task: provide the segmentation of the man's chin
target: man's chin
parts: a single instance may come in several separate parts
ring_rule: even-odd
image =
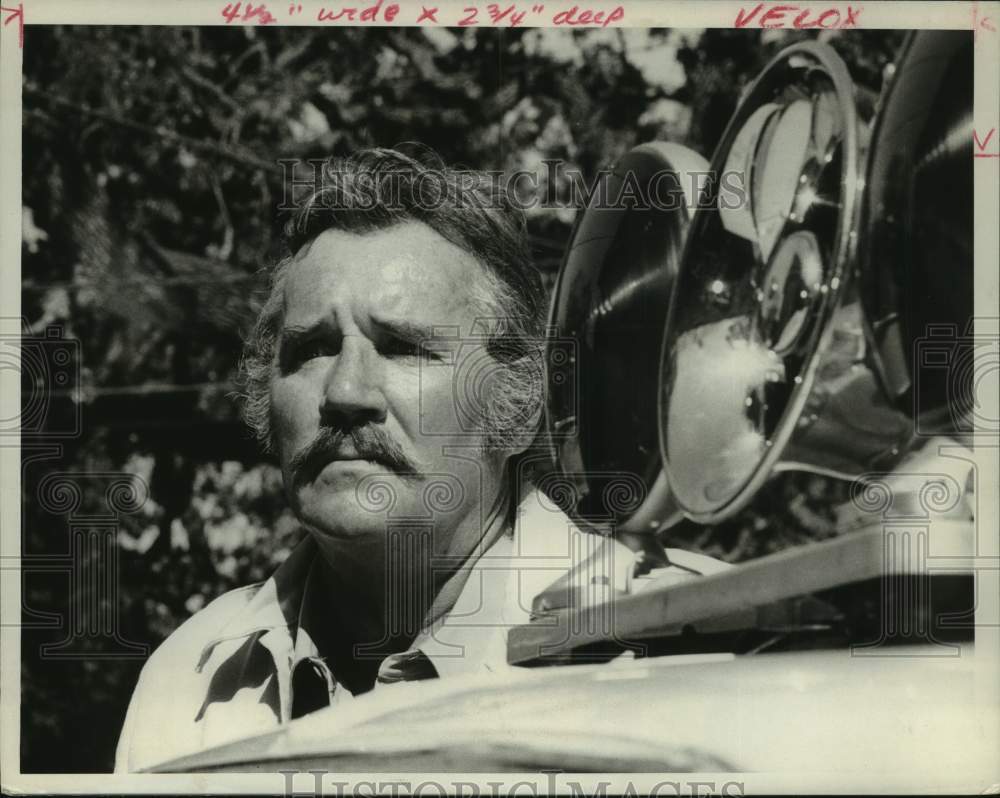
[[[388,521],[401,501],[405,502],[411,489],[405,479],[374,464],[356,468],[340,467],[339,463],[327,467],[314,481],[296,490],[296,514],[306,527],[324,535],[353,538],[385,534]]]
[[[302,519],[303,526],[311,533],[321,539],[359,542],[363,540],[383,541],[387,535],[388,523],[385,517],[377,518],[355,508],[353,512],[319,512],[303,514]]]

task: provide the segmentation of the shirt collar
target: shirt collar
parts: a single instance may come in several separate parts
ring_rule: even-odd
[[[451,609],[415,639],[409,651],[419,650],[429,659],[442,677],[474,672],[493,672],[506,666],[507,631],[512,626],[525,623],[530,619],[532,598],[569,570],[580,558],[579,544],[581,536],[572,521],[538,490],[532,490],[522,502],[516,514],[513,534],[503,536],[478,558],[470,569],[468,579]],[[584,536],[595,543],[603,540],[598,536]]]
[[[510,626],[528,621],[532,599],[580,558],[572,536],[577,531],[570,519],[537,490],[531,490],[517,510],[513,535],[503,535],[470,567],[469,576],[451,609],[418,636],[403,656],[419,650],[430,660],[441,676],[483,670],[491,671],[506,661],[506,631]],[[316,572],[320,550],[311,536],[306,537],[250,600],[202,650],[199,667],[205,663],[218,644],[260,632],[287,630],[288,635],[263,635],[269,649],[277,661],[284,646],[290,662],[317,655],[317,646],[307,631],[309,611],[322,596],[321,580]]]
[[[203,646],[200,658],[200,665],[204,664],[218,645],[226,641],[244,638],[258,632],[268,632],[275,629],[292,629],[297,628],[307,586],[318,548],[311,536],[307,536],[291,553],[269,579],[259,585],[253,596],[234,617],[229,618],[224,627]]]

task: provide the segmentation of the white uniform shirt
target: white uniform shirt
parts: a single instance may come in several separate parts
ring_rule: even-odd
[[[293,717],[294,688],[302,673],[322,688],[324,704],[358,700],[334,679],[300,619],[311,604],[324,599],[311,583],[319,550],[311,537],[302,542],[267,582],[234,590],[217,599],[179,627],[154,653],[143,669],[131,701],[117,749],[116,773],[139,770],[213,746],[273,729]],[[520,506],[513,535],[505,535],[477,559],[452,609],[417,637],[408,651],[387,658],[379,669],[379,683],[428,677],[501,672],[514,667],[507,663],[507,630],[530,621],[533,597],[591,557],[592,563],[574,573],[573,584],[592,600],[629,589],[636,557],[629,548],[599,535],[582,531],[538,491],[530,493]],[[729,566],[706,556],[668,549],[671,566],[660,573],[679,580],[718,571]],[[375,690],[391,689],[383,684],[376,684]]]

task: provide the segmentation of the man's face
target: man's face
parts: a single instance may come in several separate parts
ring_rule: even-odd
[[[432,512],[435,523],[434,553],[466,553],[476,541],[455,540],[455,528],[477,526],[481,504],[492,502],[498,489],[504,456],[482,454],[482,438],[463,426],[456,410],[453,357],[460,348],[460,340],[428,340],[435,327],[457,330],[460,338],[471,334],[485,282],[483,267],[471,256],[421,223],[412,222],[363,235],[328,229],[296,254],[284,283],[283,311],[271,383],[271,415],[273,442],[281,464],[286,491],[301,522],[330,541],[366,539],[370,542],[385,534],[389,517],[425,518]],[[445,504],[434,500],[434,482],[447,482],[454,492]]]

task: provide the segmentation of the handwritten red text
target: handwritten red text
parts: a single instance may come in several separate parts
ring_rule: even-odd
[[[390,3],[383,8],[383,0],[377,0],[373,4],[366,6],[344,7],[328,10],[324,7],[320,8],[317,17],[318,22],[377,22],[381,20],[387,23],[393,22],[400,11],[400,6],[395,3]]]
[[[315,4],[302,0],[271,0],[271,9],[267,4],[233,0],[225,3],[220,12],[226,24],[280,24],[299,17],[313,18],[318,23],[334,25],[436,25],[466,27],[512,27],[548,24],[573,27],[608,27],[624,21],[625,13],[623,5],[605,5],[599,8],[581,5],[549,10],[544,3],[536,1],[473,3],[464,7],[428,4],[426,0],[420,3],[407,3],[402,0],[345,0]]]
[[[974,41],[978,41],[980,31],[984,30],[995,33],[997,29],[993,23],[991,17],[980,16],[978,7],[974,6],[972,10],[972,27],[974,34]]]
[[[531,6],[505,5],[490,3],[485,6],[485,18],[484,23],[493,26],[500,26],[507,25],[511,27],[516,27],[524,22],[529,13],[534,16],[541,14],[545,6],[537,3]],[[482,7],[468,6],[463,9],[463,15],[457,23],[459,27],[475,26],[481,23],[479,17]]]
[[[418,25],[426,21],[437,23],[437,19],[436,15],[438,11],[437,7],[428,8],[428,7],[421,6],[421,13],[416,21]]]
[[[24,27],[24,21],[23,4],[19,4],[15,7],[0,7],[0,13],[8,15],[3,18],[3,27],[7,27],[9,23],[16,19],[18,26],[18,44],[19,48],[23,48]]]
[[[249,3],[236,2],[226,4],[222,10],[222,15],[226,20],[226,25],[235,22],[255,22],[259,24],[271,24],[278,21],[265,5]]]
[[[553,25],[588,26],[594,26],[607,27],[612,24],[621,21],[624,17],[624,10],[622,6],[615,7],[610,12],[598,11],[587,9],[580,10],[576,5],[568,10],[557,13],[552,19]]]
[[[758,25],[767,29],[791,27],[797,29],[823,28],[828,29],[857,27],[862,8],[857,8],[847,5],[845,11],[835,7],[820,10],[801,6],[760,3],[751,9],[741,7],[734,24],[736,28]]]
[[[981,140],[976,130],[973,130],[973,135],[976,152],[974,152],[974,157],[979,158],[996,158],[1000,157],[1000,152],[986,152],[986,148],[988,147],[991,140],[996,132],[996,128],[991,128]]]

